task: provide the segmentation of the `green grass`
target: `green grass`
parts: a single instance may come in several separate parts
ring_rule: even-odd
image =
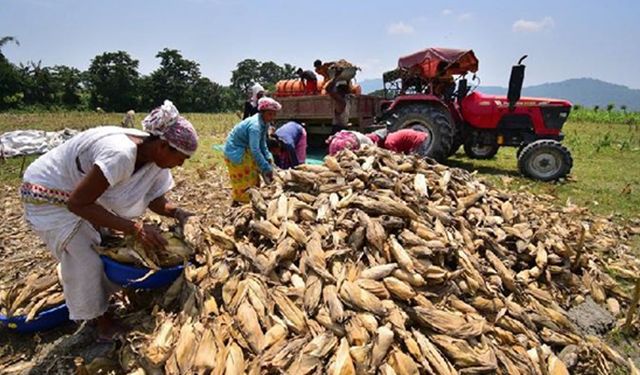
[[[571,121],[564,128],[566,136],[564,143],[571,149],[574,165],[569,181],[554,183],[541,183],[521,177],[518,172],[514,148],[503,148],[493,160],[470,160],[461,151],[448,161],[449,165],[464,168],[471,171],[477,170],[480,177],[497,186],[513,190],[524,190],[556,196],[558,204],[563,204],[568,200],[576,204],[588,207],[597,213],[605,215],[616,214],[624,218],[638,217],[640,210],[640,125],[609,124],[576,122],[572,113]],[[84,112],[57,112],[53,113],[0,113],[0,132],[22,129],[58,130],[67,127],[80,129],[107,124],[119,124],[123,114],[107,114]],[[199,132],[201,146],[192,159],[184,165],[188,169],[206,169],[222,161],[220,154],[211,150],[212,145],[223,142],[226,132],[239,120],[235,114],[185,114],[193,123]],[[20,182],[20,170],[28,165],[33,157],[8,159],[0,164],[0,180],[15,185]],[[144,116],[139,113],[136,117],[137,124]]]
[[[640,365],[639,363],[640,355],[640,348],[638,344],[637,335],[633,334],[628,334],[624,332],[619,328],[615,328],[605,336],[607,343],[613,347],[625,358],[629,358],[633,360],[636,366]],[[627,369],[617,366],[613,368],[612,374],[629,374]]]
[[[634,125],[580,123],[570,122],[564,128],[566,137],[563,143],[570,149],[574,162],[570,178],[565,182],[551,183],[536,182],[522,177],[517,171],[516,148],[503,148],[493,160],[474,160],[467,158],[461,150],[447,163],[470,170],[477,170],[481,176],[497,186],[515,190],[525,189],[532,192],[549,194],[557,197],[557,204],[563,204],[568,200],[576,204],[588,207],[597,213],[605,215],[618,214],[625,218],[636,217],[640,212],[640,126]]]

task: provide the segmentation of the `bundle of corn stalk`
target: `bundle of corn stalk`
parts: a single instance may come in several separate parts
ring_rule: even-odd
[[[601,219],[590,221],[583,217],[584,211],[574,206],[555,208],[542,197],[525,194],[512,195],[488,187],[464,171],[378,149],[367,149],[326,158],[323,166],[303,166],[280,173],[274,184],[251,192],[251,203],[231,210],[225,228],[201,225],[189,241],[197,248],[196,259],[154,308],[156,324],[149,332],[132,332],[120,356],[124,369],[138,373],[257,374],[261,373],[402,374],[566,374],[579,369],[575,362],[593,364],[587,371],[605,375],[615,366],[627,366],[627,362],[598,338],[582,334],[565,312],[588,296],[602,305],[609,299],[625,307],[630,298],[605,271],[603,255],[612,261],[625,260],[625,270],[637,272],[638,262],[624,257],[626,230]]]
[[[162,231],[162,237],[167,240],[167,244],[164,249],[147,250],[132,236],[123,237],[121,236],[113,236],[109,237],[104,246],[96,247],[96,251],[120,263],[140,266],[148,268],[152,270],[157,270],[182,264],[190,258],[193,254],[192,248],[183,242],[181,229],[176,227],[173,231]]]
[[[15,280],[11,286],[3,286],[0,290],[0,315],[8,317],[13,317],[22,316],[26,317],[26,321],[31,321],[41,312],[59,305],[64,302],[64,298],[61,285],[58,277],[58,273],[50,270],[31,273],[27,277]]]

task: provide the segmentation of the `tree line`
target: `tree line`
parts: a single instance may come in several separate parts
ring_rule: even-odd
[[[178,50],[166,48],[158,52],[155,57],[159,59],[159,67],[148,75],[142,75],[138,70],[139,62],[125,51],[105,52],[94,57],[86,71],[63,65],[42,66],[41,62],[13,64],[2,53],[2,47],[10,43],[20,44],[14,37],[2,37],[0,41],[0,111],[20,109],[35,110],[93,110],[100,108],[105,111],[122,112],[132,109],[141,112],[145,112],[158,105],[165,99],[171,99],[182,112],[224,112],[237,110],[246,96],[247,89],[257,81],[268,90],[273,90],[277,81],[294,77],[297,68],[289,64],[280,65],[271,61],[263,62],[252,59],[241,60],[232,72],[231,85],[225,87],[202,76],[199,63],[185,58]]]

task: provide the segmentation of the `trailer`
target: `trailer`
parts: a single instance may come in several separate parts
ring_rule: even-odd
[[[332,123],[334,116],[334,100],[327,95],[281,96],[274,96],[283,107],[277,114],[276,122],[281,123],[293,120],[305,123],[310,140],[323,140],[332,134]],[[349,129],[364,133],[372,131],[378,128],[375,121],[377,116],[381,113],[381,105],[384,99],[379,97],[368,95],[347,95],[347,106]]]

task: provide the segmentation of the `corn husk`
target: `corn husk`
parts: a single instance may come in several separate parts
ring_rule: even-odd
[[[397,155],[371,147],[357,152],[347,151],[326,159],[324,167],[302,167],[278,173],[273,184],[250,191],[251,202],[201,224],[204,239],[182,281],[180,293],[154,310],[152,328],[135,343],[134,361],[164,369],[209,369],[198,345],[209,346],[215,359],[214,373],[335,373],[434,374],[485,373],[543,374],[542,369],[562,372],[562,366],[555,359],[563,348],[577,347],[578,363],[592,364],[604,374],[615,366],[629,367],[626,361],[605,343],[586,336],[567,313],[580,298],[590,297],[616,311],[625,311],[631,301],[628,291],[616,284],[605,270],[624,269],[640,270],[637,260],[628,256],[629,231],[573,205],[553,206],[547,196],[536,196],[526,192],[508,193],[490,187],[466,172],[410,156]],[[198,334],[191,359],[178,346],[190,331]],[[549,349],[535,362],[528,352],[547,345]]]

